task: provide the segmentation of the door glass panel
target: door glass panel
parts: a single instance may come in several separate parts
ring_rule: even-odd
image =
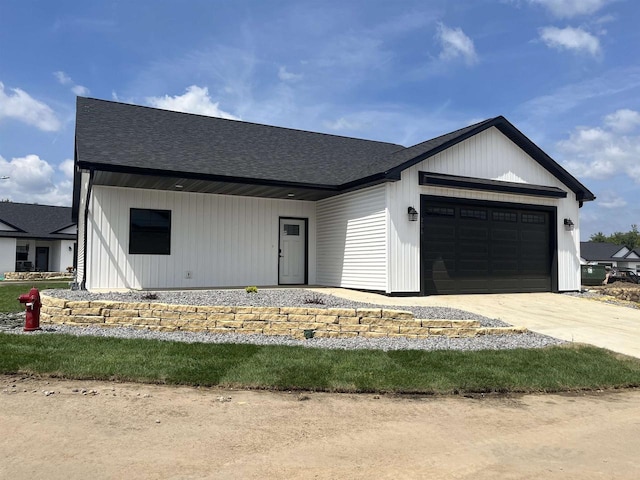
[[[292,236],[298,236],[300,235],[299,230],[300,226],[296,224],[284,224],[284,231],[285,235]]]

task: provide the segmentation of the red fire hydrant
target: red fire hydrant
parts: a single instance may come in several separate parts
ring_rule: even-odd
[[[26,315],[24,331],[30,331],[39,330],[40,315],[41,303],[39,291],[34,286],[28,294],[23,294],[18,297],[18,301],[26,305]]]

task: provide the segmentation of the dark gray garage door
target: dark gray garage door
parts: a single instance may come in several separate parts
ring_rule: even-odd
[[[506,293],[511,292],[540,292],[552,290],[552,264],[554,245],[552,233],[552,212],[548,210],[535,210],[497,203],[462,203],[438,200],[424,195],[421,202],[421,230],[422,294]]]

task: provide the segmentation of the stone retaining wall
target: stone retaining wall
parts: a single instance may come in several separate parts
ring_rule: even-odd
[[[72,273],[62,272],[5,272],[4,275],[5,280],[39,280],[57,278],[72,280],[74,276]]]
[[[395,337],[424,338],[433,336],[468,337],[491,334],[513,334],[526,332],[526,329],[517,327],[487,328],[481,327],[479,321],[461,320],[415,319],[412,312],[379,308],[363,308],[357,309],[329,308],[226,306],[197,306],[141,302],[131,303],[107,301],[71,301],[42,295],[41,323],[68,324],[78,326],[92,326],[111,327],[124,326],[163,331],[179,331],[281,335],[303,338],[305,330],[312,330],[315,337]]]

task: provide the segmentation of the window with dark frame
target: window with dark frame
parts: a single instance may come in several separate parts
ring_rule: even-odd
[[[28,260],[28,246],[26,245],[17,245],[16,248],[16,261],[24,261]]]
[[[170,255],[171,223],[171,210],[161,210],[130,208],[129,254],[141,254]]]

